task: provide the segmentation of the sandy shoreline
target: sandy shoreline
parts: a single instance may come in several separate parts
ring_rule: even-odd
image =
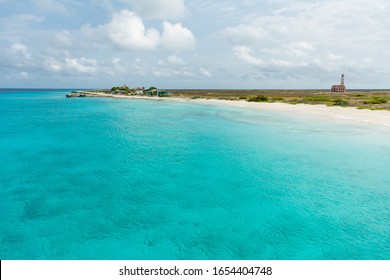
[[[88,97],[103,97],[129,99],[165,100],[196,103],[202,103],[246,108],[257,109],[265,109],[271,111],[288,112],[296,115],[300,115],[310,117],[317,117],[323,119],[344,121],[358,123],[372,124],[384,126],[390,128],[390,111],[381,110],[377,111],[367,110],[368,109],[361,110],[350,107],[342,107],[334,106],[330,107],[325,105],[317,105],[301,104],[293,105],[285,103],[271,103],[239,101],[220,100],[214,99],[191,99],[187,98],[165,97],[132,96],[115,95],[103,93],[91,92],[85,92]]]

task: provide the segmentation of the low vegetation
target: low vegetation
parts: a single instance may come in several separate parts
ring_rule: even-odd
[[[362,102],[365,104],[384,104],[388,102],[389,100],[389,98],[388,97],[380,96],[373,96],[370,100],[364,101]]]
[[[195,99],[212,99],[237,101],[258,102],[279,102],[291,104],[321,104],[329,106],[354,107],[359,109],[380,110],[390,110],[390,90],[376,91],[353,91],[341,93],[331,93],[330,91],[308,90],[175,90],[163,91],[159,90],[155,87],[150,87],[149,89],[141,88],[132,89],[125,86],[104,90],[96,90],[102,92],[109,94],[119,94],[130,95],[141,94],[150,96],[155,95],[159,96],[172,97]]]
[[[268,97],[263,95],[256,95],[258,96],[248,98],[248,100],[247,98],[248,102],[268,102]]]
[[[232,100],[254,102],[280,102],[292,104],[323,104],[329,106],[355,107],[360,109],[381,110],[390,110],[390,91],[354,91],[342,93],[332,93],[329,91],[307,90],[171,90],[173,97],[199,98],[214,99]]]

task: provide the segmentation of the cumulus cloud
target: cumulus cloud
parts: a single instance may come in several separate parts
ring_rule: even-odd
[[[185,5],[184,0],[141,0],[143,1],[137,0],[128,0],[124,2],[128,2],[133,5],[135,12],[144,17],[152,19],[160,19],[164,20],[171,19],[176,19],[184,17],[187,12]]]
[[[56,58],[45,56],[43,62],[43,67],[50,72],[59,72],[63,70],[63,68],[62,63],[55,59]]]
[[[184,27],[180,23],[172,24],[168,22],[164,22],[163,24],[162,43],[166,48],[174,50],[189,49],[193,49],[195,46],[195,38],[192,32],[188,29]]]
[[[119,13],[113,14],[112,21],[105,26],[109,37],[114,44],[122,48],[132,50],[152,50],[156,48],[159,44],[160,36],[158,31],[152,28],[147,29],[144,24],[142,19],[134,13],[127,10],[123,10]]]
[[[326,86],[341,73],[345,73],[349,79],[363,80],[375,88],[374,80],[382,87],[387,87],[390,70],[386,63],[390,58],[388,49],[390,0],[329,0],[325,1],[289,0],[197,1],[173,0],[95,0],[83,1],[47,0],[27,0],[25,5],[15,5],[15,1],[1,0],[3,10],[0,19],[0,46],[1,76],[21,79],[21,71],[29,73],[30,81],[35,81],[38,76],[47,76],[65,83],[92,77],[100,78],[115,73],[113,80],[99,79],[109,84],[134,76],[142,83],[148,83],[151,76],[156,85],[190,86],[241,87],[280,87],[283,80],[285,86],[320,87]],[[64,22],[61,17],[65,13],[70,19]],[[183,50],[191,50],[197,47],[196,52],[179,52]],[[193,77],[192,83],[186,83],[187,77]],[[296,79],[296,84],[290,82],[289,78]],[[82,26],[78,30],[75,25]]]
[[[162,23],[162,32],[161,32],[154,28],[148,28],[146,27],[142,18],[134,12],[127,10],[123,10],[118,13],[114,13],[110,22],[106,24],[94,27],[88,24],[82,26],[81,31],[84,37],[92,42],[96,45],[104,45],[108,41],[120,48],[126,50],[135,50],[148,51],[155,50],[161,46],[171,50],[184,50],[193,49],[195,46],[195,37],[191,31],[180,23],[173,24],[166,21]],[[63,33],[56,35],[61,37],[66,38],[66,34]]]
[[[11,53],[15,55],[23,57],[26,60],[31,60],[32,58],[30,53],[29,53],[28,49],[25,45],[18,43],[11,45]]]
[[[79,59],[77,58],[66,58],[66,65],[68,69],[73,70],[80,73],[95,73],[97,70],[97,66],[98,64],[96,59],[88,59],[83,57]]]
[[[240,59],[252,65],[261,66],[259,65],[264,65],[264,63],[261,59],[254,56],[253,53],[253,52],[249,47],[245,46],[235,46],[233,49],[234,54]]]
[[[104,73],[104,69],[99,63],[97,59],[89,57],[90,58],[82,57],[75,57],[66,51],[52,50],[44,54],[38,55],[36,61],[39,61],[40,64],[36,63],[35,67],[41,71],[43,70],[52,73],[58,73],[65,74],[71,76],[75,75],[86,76],[90,76],[99,73]]]
[[[330,69],[335,70],[346,65],[353,66],[353,62],[363,50],[367,53],[363,56],[376,56],[380,53],[385,54],[383,39],[390,35],[386,26],[388,9],[390,9],[390,2],[383,0],[374,0],[370,2],[349,0],[337,1],[332,0],[310,3],[303,1],[287,1],[283,2],[282,8],[277,8],[264,15],[253,13],[243,18],[241,23],[224,29],[222,33],[227,42],[233,46],[233,53],[237,56],[251,64],[261,64],[250,51],[255,50],[265,58],[265,64],[284,67],[291,65],[303,67],[310,66],[316,61],[322,61],[321,66],[326,70]],[[336,11],[343,11],[341,17],[337,16]],[[278,6],[279,1],[272,1],[272,4]],[[343,64],[337,64],[341,59],[345,59]]]
[[[28,74],[18,75],[18,77],[31,78],[37,73],[45,73],[49,74],[54,73],[59,73],[71,76],[76,74],[86,74],[83,76],[90,76],[97,73],[103,73],[108,72],[98,62],[96,58],[72,57],[68,52],[50,48],[44,52],[38,53],[30,53],[28,48],[24,44],[16,43],[9,48],[10,68],[19,69],[23,69],[23,72],[30,73]]]

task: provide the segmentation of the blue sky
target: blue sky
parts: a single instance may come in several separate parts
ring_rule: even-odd
[[[125,84],[132,86],[157,86],[161,88],[224,88],[295,89],[328,88],[339,81],[341,73],[345,74],[347,88],[390,88],[390,0],[333,0],[321,1],[263,0],[219,1],[197,0],[46,0],[0,0],[0,87],[98,88],[104,88]]]

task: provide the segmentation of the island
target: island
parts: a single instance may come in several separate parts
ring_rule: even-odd
[[[322,104],[328,106],[353,107],[359,109],[382,110],[386,110],[390,111],[390,90],[351,90],[347,92],[334,92],[323,90],[270,90],[248,89],[229,89],[225,90],[221,89],[179,89],[163,90],[156,87],[138,87],[130,88],[125,85],[118,87],[113,87],[110,89],[100,89],[77,91],[67,94],[67,98],[76,97],[102,97],[125,98],[180,98],[193,100],[198,99],[211,100],[209,99],[219,100],[240,101],[270,103],[285,103],[293,105],[302,104],[309,104],[313,105]]]

